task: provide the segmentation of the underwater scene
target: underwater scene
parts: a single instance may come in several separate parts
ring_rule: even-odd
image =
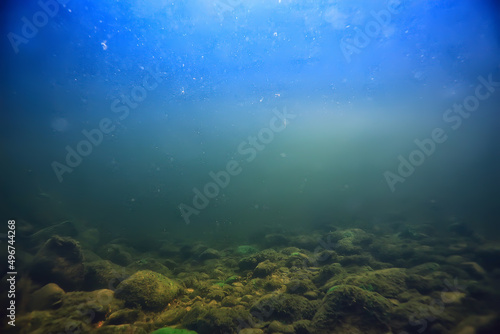
[[[79,0],[6,0],[1,3],[0,175],[1,333],[58,334],[99,333],[164,334],[499,334],[500,324],[500,3],[495,0]]]

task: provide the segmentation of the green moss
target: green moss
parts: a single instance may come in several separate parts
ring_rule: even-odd
[[[238,281],[239,277],[236,275],[232,275],[234,276],[231,276],[224,281],[224,283],[229,284],[233,283],[234,282]]]
[[[228,285],[224,282],[217,282],[212,285],[214,285],[222,288],[223,287]]]
[[[327,294],[330,293],[339,287],[337,284],[336,286],[334,286],[328,289]]]
[[[247,245],[240,245],[242,246],[238,246],[236,252],[239,254],[243,255],[247,255],[255,253],[259,252],[258,251],[257,249],[251,246]]]
[[[175,329],[177,328],[165,327],[167,328],[163,328],[156,330],[150,334],[198,334],[194,331],[183,329]]]
[[[371,285],[373,284],[368,284],[366,285],[361,285],[360,288],[368,291],[373,291],[375,290],[373,286]]]

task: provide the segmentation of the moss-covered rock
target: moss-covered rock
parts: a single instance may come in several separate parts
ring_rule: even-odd
[[[117,244],[109,244],[104,246],[100,248],[99,255],[103,258],[112,261],[112,262],[122,266],[126,266],[132,263],[133,261],[132,255],[130,253],[124,246]]]
[[[331,279],[344,277],[347,274],[345,270],[343,269],[341,264],[337,263],[332,264],[321,267],[320,271],[319,272],[312,280],[318,284],[323,284],[327,281]]]
[[[271,295],[266,295],[261,298],[252,306],[250,310],[255,317],[265,320],[279,320],[286,323],[296,321],[302,319],[312,319],[316,308],[316,304],[301,296],[286,294],[269,294]]]
[[[371,292],[354,286],[346,285],[341,285],[331,288],[324,298],[320,307],[314,316],[313,321],[313,326],[315,329],[314,333],[344,333],[348,332],[344,324],[354,324],[358,332],[367,333],[383,333],[388,330],[389,313],[391,310],[391,303],[381,295],[375,292]]]
[[[108,260],[99,260],[85,264],[85,280],[83,288],[86,290],[92,290],[105,288],[115,290],[119,283],[129,277],[133,272],[126,268],[120,266]]]
[[[253,272],[253,276],[256,277],[265,277],[269,275],[275,270],[276,266],[275,264],[268,260],[265,261],[260,263],[256,266],[256,267]]]
[[[217,307],[205,306],[198,302],[182,319],[182,326],[201,334],[227,333],[230,334],[238,332],[239,326],[249,320],[252,316],[242,307]]]
[[[130,309],[124,308],[126,309],[121,309],[111,313],[107,318],[104,324],[105,325],[120,325],[129,323],[133,323],[138,320],[141,316],[143,316],[142,312],[136,309]]]
[[[31,297],[28,305],[30,310],[45,310],[54,309],[60,307],[65,293],[58,285],[53,283],[50,283],[37,290],[33,293]]]
[[[159,261],[153,258],[141,258],[140,260],[134,261],[127,266],[127,269],[129,269],[133,272],[144,270],[150,270],[161,274],[167,277],[171,275],[171,273],[170,269],[165,266]]]
[[[124,300],[128,306],[140,306],[144,309],[149,310],[159,310],[167,306],[167,304],[177,296],[180,291],[180,286],[174,281],[158,273],[148,270],[144,270],[134,274],[119,284],[116,293],[116,297]]]
[[[57,284],[67,291],[72,291],[80,289],[83,285],[85,272],[83,261],[84,261],[82,249],[77,241],[69,237],[55,236],[47,240],[36,255],[32,263],[30,270],[30,276],[36,281],[42,284],[53,283]]]
[[[329,288],[338,285],[350,285],[358,287],[364,290],[376,292],[387,298],[396,298],[400,292],[407,291],[406,280],[407,277],[405,269],[397,268],[392,268],[380,270],[364,272],[342,278],[338,280],[334,279],[325,286]]]
[[[293,294],[303,294],[309,291],[313,291],[317,290],[316,287],[311,280],[307,279],[294,279],[296,280],[292,280],[286,284],[287,290],[288,293]]]
[[[184,329],[180,329],[176,328],[167,327],[165,328],[161,328],[150,333],[153,334],[198,334],[194,331]]]

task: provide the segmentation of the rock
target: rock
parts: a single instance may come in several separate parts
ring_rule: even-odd
[[[102,258],[112,261],[112,262],[122,266],[127,266],[133,262],[133,259],[131,255],[123,246],[116,244],[108,244],[108,245],[101,247],[99,254]]]
[[[245,329],[241,329],[238,334],[264,334],[263,330],[254,328],[243,328]]]
[[[291,239],[291,244],[301,249],[305,249],[310,251],[314,251],[317,247],[321,247],[319,243],[320,239],[320,237],[319,236],[315,237],[310,235],[300,235]]]
[[[236,250],[236,254],[241,255],[250,255],[258,252],[258,248],[257,250],[255,247],[247,245],[239,245]]]
[[[120,309],[110,314],[107,318],[104,324],[105,325],[115,325],[130,324],[136,322],[139,318],[141,314],[140,310],[134,309]]]
[[[464,292],[454,291],[442,291],[440,295],[442,302],[446,304],[460,304],[462,300],[462,299],[466,297],[466,295]]]
[[[407,290],[406,281],[407,276],[405,269],[397,268],[389,268],[391,269],[386,269],[364,272],[336,280],[335,279],[327,283],[327,287],[330,287],[338,285],[348,285],[355,286],[367,291],[374,291],[387,298],[394,298],[398,296],[398,294]]]
[[[188,311],[184,308],[173,308],[166,310],[155,316],[154,321],[156,326],[167,326],[176,324],[180,323],[182,318],[184,317],[187,312]]]
[[[98,229],[96,228],[91,228],[83,230],[80,234],[79,233],[78,239],[81,244],[84,245],[84,248],[94,249],[98,244],[100,239],[100,233]]]
[[[144,329],[137,326],[132,325],[128,324],[124,324],[120,325],[113,325],[103,326],[97,329],[95,329],[91,332],[98,334],[126,334],[130,333],[137,334],[145,334],[149,333],[144,330]]]
[[[150,334],[197,334],[196,332],[184,329],[173,328],[171,327],[165,327],[167,328],[163,328],[156,330]]]
[[[74,239],[67,237],[54,236],[45,243],[36,255],[31,266],[30,272],[30,276],[36,281],[43,284],[51,283],[55,283],[62,287],[65,291],[71,291],[80,289],[83,285],[85,270],[84,272],[83,254],[79,245]]]
[[[336,231],[328,234],[332,241],[336,242],[334,249],[338,254],[343,255],[350,255],[359,254],[373,242],[373,236],[358,228]]]
[[[167,306],[178,294],[180,290],[180,286],[172,280],[158,273],[148,270],[146,270],[137,272],[119,284],[116,293],[116,297],[125,301],[127,306],[135,307],[140,306],[144,309],[149,310],[160,310]]]
[[[339,263],[336,263],[328,265],[321,267],[321,268],[318,274],[318,275],[313,278],[313,281],[319,284],[323,284],[327,281],[334,278],[341,278],[345,276],[346,272]]]
[[[203,261],[211,259],[217,259],[221,257],[220,253],[216,250],[211,248],[209,248],[205,250],[200,254],[199,253],[198,259],[201,261]]]
[[[268,260],[265,261],[260,263],[259,263],[253,272],[253,276],[262,278],[267,276],[271,274],[275,269],[276,268],[275,264]]]
[[[388,314],[391,310],[391,303],[378,293],[367,291],[357,287],[348,285],[340,285],[331,289],[324,298],[320,307],[314,316],[313,321],[314,333],[332,333],[330,329],[335,328],[335,333],[344,333],[348,332],[348,328],[342,328],[346,324],[353,324],[358,332],[370,334],[389,332],[388,323]]]
[[[310,301],[304,297],[298,295],[280,294],[271,294],[261,297],[251,308],[251,312],[256,318],[263,317],[269,320],[278,320],[288,322],[304,319],[312,319],[315,311],[315,303]]]
[[[29,306],[30,310],[47,310],[54,309],[60,307],[62,303],[62,299],[65,293],[63,289],[58,286],[58,284],[50,283],[37,290],[33,293],[29,302]]]
[[[462,256],[458,255],[454,255],[447,257],[445,261],[447,262],[446,263],[453,265],[457,265],[463,262],[466,262],[464,258]]]
[[[475,255],[477,258],[477,262],[487,269],[487,270],[491,270],[500,267],[500,245],[491,243],[478,247],[475,251]]]
[[[127,269],[129,269],[133,272],[144,270],[150,270],[161,274],[168,277],[172,274],[170,269],[165,266],[159,261],[153,258],[143,258],[141,259],[133,262],[127,266]]]
[[[53,236],[70,237],[74,238],[78,235],[78,231],[74,224],[70,221],[63,221],[63,222],[47,227],[32,234],[30,238],[32,243],[35,245],[38,245],[45,242]]]
[[[482,279],[486,277],[487,275],[486,271],[477,263],[475,262],[464,262],[460,264],[460,267],[466,271],[470,276],[476,279]]]
[[[108,260],[101,260],[92,262],[86,264],[85,269],[85,279],[84,288],[88,290],[104,289],[103,288],[115,290],[119,283],[127,278],[131,275],[131,271],[116,264],[115,264]]]
[[[316,287],[311,280],[307,279],[301,279],[303,280],[295,279],[297,280],[292,280],[286,284],[287,290],[288,293],[293,294],[303,294],[309,291],[313,291],[316,290]]]
[[[250,313],[240,306],[230,308],[224,307],[218,307],[204,306],[197,302],[182,320],[182,326],[195,331],[199,334],[230,333],[237,333],[237,329],[244,324],[247,319],[251,319]]]
[[[408,274],[414,274],[424,276],[428,275],[437,271],[440,269],[440,265],[437,263],[432,262],[428,262],[420,265],[415,266],[409,269],[408,270]]]
[[[256,267],[259,262],[258,262],[257,258],[253,257],[248,257],[241,259],[238,263],[238,268],[239,266],[240,270],[252,270]]]
[[[472,315],[467,317],[460,322],[450,333],[467,334],[480,334],[499,333],[500,325],[500,318],[499,314],[489,313],[485,315]]]
[[[163,243],[159,250],[158,251],[159,255],[163,257],[172,257],[178,255],[180,252],[180,248],[177,246],[176,246],[171,243]]]
[[[293,325],[286,325],[280,322],[275,320],[270,323],[268,327],[268,332],[271,333],[294,334],[295,332]]]
[[[301,268],[309,266],[313,261],[313,259],[311,259],[306,255],[300,252],[295,252],[291,254],[290,255],[288,259],[287,259],[285,263],[286,267],[290,268],[295,266],[296,267]]]
[[[295,330],[295,334],[310,334],[314,333],[310,330],[311,325],[311,321],[309,320],[300,320],[293,323],[293,325]]]

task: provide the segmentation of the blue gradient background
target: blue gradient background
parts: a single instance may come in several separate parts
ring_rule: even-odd
[[[372,13],[387,9],[387,1],[233,1],[231,8],[223,1],[70,1],[15,54],[7,34],[21,34],[22,16],[30,19],[41,7],[34,1],[2,3],[2,74],[0,82],[2,182],[1,216],[13,216],[45,226],[66,218],[83,221],[114,234],[143,233],[150,236],[162,232],[236,237],[267,226],[306,229],[327,222],[348,225],[376,225],[398,220],[442,226],[459,220],[498,233],[500,187],[499,130],[500,87],[454,132],[442,117],[446,110],[473,93],[480,76],[500,81],[500,10],[494,1],[402,1],[397,14],[391,16],[391,22],[348,62],[341,51],[341,39],[352,35],[354,26],[363,29],[373,18]],[[232,178],[229,185],[186,225],[179,210],[179,203],[192,204],[193,188],[201,188],[210,180],[208,172],[222,170],[230,159],[243,160],[236,150],[239,144],[268,125],[275,109],[285,108],[296,116],[251,163],[242,162],[243,173]],[[444,128],[449,138],[403,183],[391,193],[382,173],[398,169],[398,155],[406,157],[416,148],[413,140],[428,138],[435,127]],[[102,118],[110,118],[115,128],[72,173],[65,173],[60,183],[51,166],[54,161],[64,163],[67,145],[74,148],[83,139],[82,130],[96,129]],[[162,77],[162,82],[121,121],[110,105],[123,94],[127,95],[149,75],[148,68]]]

